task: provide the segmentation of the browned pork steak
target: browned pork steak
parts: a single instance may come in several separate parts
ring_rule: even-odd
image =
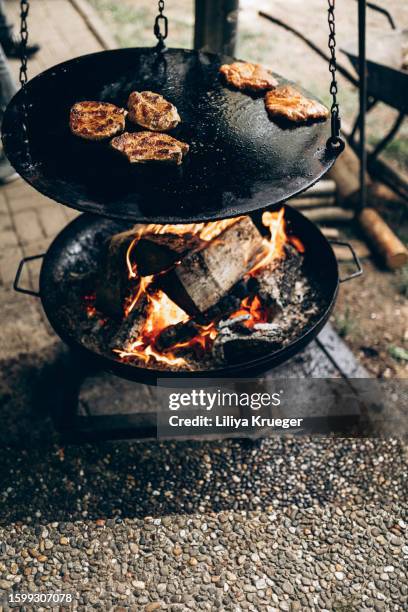
[[[324,119],[328,117],[329,112],[327,108],[317,101],[305,97],[291,85],[286,85],[267,92],[265,96],[265,106],[269,114],[273,118],[283,119],[297,123],[301,123],[312,120]]]
[[[128,101],[128,119],[141,126],[154,131],[167,131],[176,127],[181,120],[176,107],[159,94],[150,91],[136,92],[130,94]]]
[[[240,90],[263,91],[272,89],[278,85],[278,81],[273,77],[272,73],[261,65],[247,62],[235,62],[231,64],[225,64],[220,67],[219,71],[225,78],[228,83]]]
[[[73,134],[85,139],[97,141],[110,138],[118,134],[124,130],[126,111],[110,103],[93,101],[84,101],[76,103],[71,109],[70,114],[70,128]]]
[[[148,131],[132,133],[125,132],[121,135],[114,138],[110,143],[113,148],[126,156],[130,163],[143,163],[151,161],[157,161],[174,163],[178,165],[181,164],[183,157],[189,150],[189,145],[166,134],[156,133]]]

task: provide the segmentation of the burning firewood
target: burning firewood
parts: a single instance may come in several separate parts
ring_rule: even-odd
[[[265,304],[272,305],[280,309],[285,308],[292,300],[296,287],[296,282],[299,276],[299,271],[302,265],[303,259],[299,252],[295,248],[290,245],[285,245],[285,258],[277,260],[267,267],[263,268],[253,279],[252,291],[258,294]]]
[[[185,226],[137,226],[126,232],[113,236],[107,246],[107,257],[111,258],[100,279],[100,285],[109,283],[110,297],[120,305],[120,325],[112,319],[106,346],[122,359],[162,369],[198,369],[209,360],[221,363],[237,363],[245,358],[254,358],[284,346],[296,326],[305,324],[315,313],[313,289],[305,280],[302,270],[304,246],[298,238],[287,234],[283,209],[262,214],[262,223],[269,231],[269,237],[263,237],[249,217]]]
[[[111,349],[115,350],[119,348],[126,352],[130,347],[131,343],[138,338],[145,324],[148,313],[148,305],[149,303],[147,294],[143,294],[129,314],[124,318],[118,330],[111,340],[110,345]]]
[[[215,239],[208,243],[205,248],[189,252],[167,277],[162,279],[162,289],[187,312],[192,314],[203,313],[216,304],[247,273],[251,270],[263,252],[264,248],[262,237],[255,225],[249,217],[243,217],[226,229]]]
[[[146,276],[159,273],[167,269],[188,252],[202,246],[202,242],[198,236],[191,233],[180,234],[172,233],[161,234],[147,233],[137,242],[132,252],[132,257],[136,264],[138,271],[141,276]]]
[[[199,237],[191,233],[178,234],[169,232],[164,234],[156,233],[149,231],[149,227],[137,225],[131,229],[112,236],[106,246],[106,251],[100,266],[96,294],[96,303],[99,309],[103,312],[117,318],[123,316],[123,305],[132,288],[135,288],[135,276],[148,276],[160,272],[169,268],[188,251],[199,247],[202,243]]]
[[[239,309],[242,301],[246,297],[250,295],[252,283],[250,278],[238,282],[217,304],[213,306],[204,313],[199,313],[195,319],[189,319],[185,322],[181,322],[167,327],[160,333],[156,340],[156,347],[160,350],[165,350],[176,344],[187,342],[193,338],[205,328],[221,318],[225,318]]]
[[[273,350],[276,350],[282,347],[285,337],[284,331],[279,325],[273,324],[258,324],[251,330],[238,330],[232,326],[224,326],[220,331],[213,345],[213,357],[219,363],[229,363],[231,364],[258,358]]]
[[[170,325],[163,330],[156,339],[155,344],[156,348],[160,351],[164,351],[178,344],[190,341],[200,332],[200,326],[192,320],[188,320],[187,322],[180,322],[174,325]]]

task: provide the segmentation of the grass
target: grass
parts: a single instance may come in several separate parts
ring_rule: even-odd
[[[134,46],[154,46],[156,42],[153,32],[153,25],[157,12],[157,4],[153,2],[142,2],[130,0],[89,0],[113,33],[119,45],[123,47]],[[171,46],[180,47],[190,47],[192,39],[192,2],[173,2],[166,10],[169,20],[169,37],[171,34]]]
[[[397,361],[401,361],[408,362],[408,350],[407,350],[402,347],[401,347],[393,345],[389,346],[388,351],[392,358],[396,360]]]
[[[408,298],[408,266],[404,266],[399,272],[397,278],[397,286],[399,293],[403,296]]]
[[[338,316],[335,317],[335,325],[338,333],[340,337],[345,338],[351,335],[355,328],[355,323],[354,319],[351,314],[350,310],[347,306],[344,315]]]
[[[393,139],[381,153],[386,159],[390,159],[396,161],[403,170],[408,171],[408,138],[404,133]],[[373,134],[369,137],[368,142],[374,146],[378,143],[380,139],[377,135]]]

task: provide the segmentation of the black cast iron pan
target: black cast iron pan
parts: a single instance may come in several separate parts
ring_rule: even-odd
[[[322,177],[333,164],[339,152],[326,144],[330,134],[330,121],[295,127],[278,125],[268,118],[262,96],[252,96],[229,88],[221,79],[218,71],[220,64],[233,62],[232,58],[191,50],[169,49],[165,54],[150,48],[133,48],[94,53],[57,65],[34,78],[13,99],[7,109],[3,124],[3,141],[6,154],[14,167],[34,188],[52,199],[82,211],[117,219],[149,223],[184,223],[236,216],[277,204],[304,190]],[[68,124],[70,107],[76,102],[86,99],[108,101],[124,107],[132,90],[152,90],[162,94],[177,106],[183,122],[171,134],[190,144],[190,152],[181,166],[172,167],[161,164],[130,165],[105,144],[83,141],[71,135]],[[27,127],[28,144],[23,127],[23,105],[28,113]],[[287,82],[278,76],[279,82]]]
[[[306,248],[304,265],[320,295],[321,311],[317,320],[309,327],[304,329],[297,338],[285,347],[254,360],[217,369],[194,372],[185,371],[167,372],[139,367],[118,360],[113,352],[109,356],[99,354],[85,346],[76,333],[76,323],[78,316],[77,306],[70,303],[69,283],[66,279],[73,275],[89,274],[96,271],[98,266],[98,257],[102,252],[101,248],[107,237],[128,227],[126,224],[87,214],[79,217],[73,221],[56,237],[46,254],[33,257],[44,257],[40,276],[39,293],[20,288],[19,281],[24,262],[34,258],[25,258],[20,264],[14,286],[16,290],[41,297],[43,308],[54,330],[66,344],[82,352],[95,361],[98,367],[127,379],[150,384],[156,384],[158,378],[231,378],[240,376],[249,377],[262,373],[282,363],[305,347],[318,333],[327,321],[334,306],[340,282],[361,274],[361,267],[350,245],[345,243],[352,250],[358,271],[344,279],[340,280],[337,262],[331,245],[316,226],[295,209],[286,206],[285,218],[293,233],[301,239]],[[67,307],[70,312],[67,318]]]

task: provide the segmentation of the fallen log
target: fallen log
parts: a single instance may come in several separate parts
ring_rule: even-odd
[[[384,182],[391,190],[406,201],[404,202],[408,202],[408,182],[402,171],[399,170],[391,166],[386,160],[373,156],[369,154],[367,158],[367,163],[370,173],[378,179]],[[368,151],[370,152],[372,148],[368,146]]]
[[[362,229],[367,237],[381,256],[389,269],[396,269],[405,265],[408,261],[408,252],[405,246],[394,233],[375,210],[371,208],[366,208],[358,215],[358,220]]]
[[[252,268],[263,251],[263,242],[262,237],[255,225],[249,217],[242,217],[203,248],[195,251],[189,252],[173,270],[159,279],[161,289],[187,313],[195,316],[199,313],[204,313],[220,301],[235,284]]]
[[[329,227],[319,227],[320,230],[325,237],[329,239],[335,239],[339,237],[340,233],[338,229],[337,228]]]
[[[326,195],[319,197],[302,197],[291,199],[289,202],[290,205],[298,209],[306,209],[324,207],[330,207],[336,205],[336,200],[335,195]]]
[[[342,262],[350,262],[354,260],[351,250],[348,247],[340,245],[333,245],[333,248],[337,261]],[[371,255],[371,251],[365,243],[359,240],[350,240],[349,242],[353,248],[356,254],[359,259],[363,259],[368,257]]]
[[[360,183],[359,174],[360,163],[356,154],[347,143],[343,152],[331,169],[328,174],[332,180],[336,182],[336,190],[338,202],[342,205],[348,205],[357,206],[359,202]],[[367,184],[370,184],[370,179],[367,173],[366,178]]]
[[[336,194],[336,184],[334,180],[330,179],[326,180],[321,180],[316,183],[311,187],[304,192],[301,197],[305,196],[308,197],[318,198],[326,196],[331,196]]]
[[[378,253],[385,263],[391,270],[405,265],[407,258],[407,250],[398,238],[377,212],[370,208],[368,213],[362,211],[359,216],[360,224],[374,251]],[[336,182],[339,203],[358,206],[360,186],[359,173],[360,164],[358,156],[350,145],[346,145],[345,149],[328,174]],[[383,161],[368,155],[367,161],[369,169],[373,176],[380,177],[398,193],[403,197],[407,197],[406,181],[389,180],[391,175],[395,179],[396,173]],[[368,196],[374,184],[367,173],[366,180],[368,187]]]
[[[341,223],[348,222],[354,219],[355,214],[353,210],[337,207],[325,207],[327,208],[312,209],[303,211],[303,214],[310,220],[316,223]]]

